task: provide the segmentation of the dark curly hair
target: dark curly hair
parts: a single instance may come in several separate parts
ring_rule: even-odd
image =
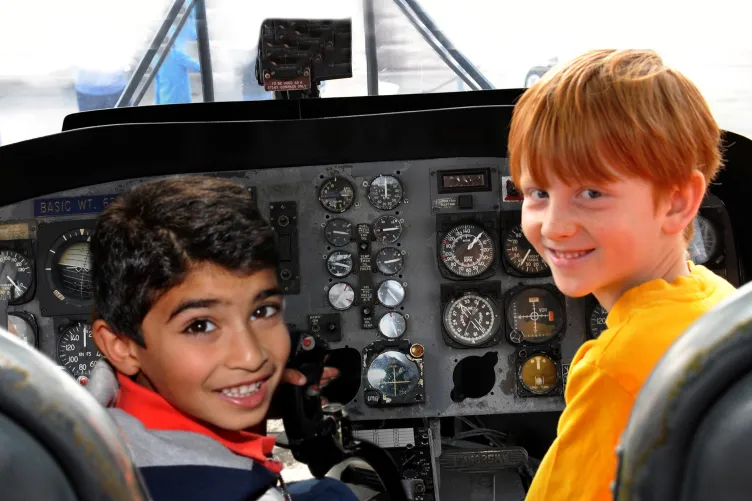
[[[114,331],[125,335],[146,347],[140,326],[149,310],[163,294],[183,281],[192,266],[206,261],[236,272],[249,273],[277,266],[278,256],[274,233],[253,203],[247,190],[238,184],[217,178],[200,176],[181,176],[150,181],[133,188],[108,207],[98,218],[91,244],[95,308],[93,318],[105,320]]]

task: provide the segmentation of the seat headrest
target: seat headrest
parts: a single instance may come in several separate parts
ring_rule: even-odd
[[[722,302],[695,322],[665,353],[640,391],[617,451],[619,463],[613,498],[618,501],[652,501],[706,499],[694,497],[698,492],[687,492],[691,488],[712,485],[709,478],[697,479],[690,476],[708,475],[715,470],[698,471],[699,466],[707,464],[707,457],[720,455],[718,446],[731,437],[749,442],[752,426],[739,421],[740,412],[751,404],[749,387],[752,370],[752,282]],[[737,449],[729,449],[719,456],[725,457],[724,465],[740,459]],[[713,499],[735,500],[740,498],[714,495]],[[730,416],[736,416],[733,427],[728,427]],[[718,443],[709,444],[708,436]],[[748,461],[739,466],[749,465]]]
[[[116,501],[139,501],[148,499],[138,471],[133,465],[115,424],[101,405],[83,388],[48,358],[5,330],[0,329],[0,414],[21,428],[47,450],[60,466],[78,500],[91,501],[106,499]],[[0,486],[15,479],[0,478]],[[46,481],[39,477],[38,482]]]

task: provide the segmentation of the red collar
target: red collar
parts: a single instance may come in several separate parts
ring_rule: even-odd
[[[123,374],[117,374],[120,389],[115,406],[138,419],[142,422],[147,429],[160,430],[178,430],[197,433],[207,436],[222,444],[236,454],[250,458],[259,463],[274,473],[279,473],[282,469],[282,463],[278,461],[269,459],[275,443],[275,438],[244,431],[236,431],[224,430],[200,423],[176,409],[160,395],[153,391],[136,383]]]

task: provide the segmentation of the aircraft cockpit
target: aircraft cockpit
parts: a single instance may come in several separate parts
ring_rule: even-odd
[[[508,125],[530,68],[541,68],[542,56],[521,69],[514,88],[500,84],[506,77],[470,60],[489,57],[468,39],[452,19],[438,3],[403,0],[368,2],[352,17],[263,16],[240,63],[243,98],[214,102],[225,80],[215,78],[227,60],[214,59],[213,21],[245,31],[212,1],[169,2],[155,15],[146,49],[128,71],[115,101],[105,108],[66,115],[57,132],[14,141],[4,127],[16,111],[0,102],[0,160],[4,189],[0,189],[0,326],[16,336],[12,342],[0,335],[0,438],[19,425],[43,444],[50,441],[53,461],[40,467],[59,476],[55,461],[84,467],[107,460],[113,469],[49,483],[66,499],[95,499],[84,492],[111,481],[125,487],[110,499],[148,499],[110,426],[96,423],[104,418],[83,395],[101,355],[92,336],[92,267],[89,249],[95,218],[129,188],[154,178],[200,174],[226,179],[243,186],[275,232],[280,254],[277,278],[285,297],[285,319],[293,339],[292,364],[307,374],[319,376],[324,358],[342,374],[317,394],[301,388],[283,396],[290,402],[278,443],[292,452],[303,476],[334,476],[355,487],[361,499],[408,499],[412,501],[523,499],[539,463],[555,436],[570,364],[579,347],[602,334],[607,313],[593,297],[571,298],[557,290],[547,264],[521,232],[522,195],[510,177],[507,155]],[[687,255],[739,288],[745,286],[752,266],[752,235],[743,227],[752,190],[748,167],[752,154],[749,124],[731,113],[723,116],[725,165],[703,200]],[[183,27],[196,25],[192,48],[201,70],[189,73],[190,101],[140,107],[155,91],[183,38]],[[400,28],[421,40],[421,55],[403,60],[410,65],[429,54],[433,63],[422,74],[437,91],[417,83],[410,69],[400,68],[400,51],[382,41]],[[36,425],[19,420],[44,420],[46,415],[77,433],[76,419],[95,456],[73,459],[76,442],[53,424]],[[42,376],[55,379],[43,394],[29,389],[45,387]],[[23,403],[13,403],[13,391],[24,392]],[[38,373],[21,376],[18,367],[34,368]],[[31,442],[13,450],[36,450]],[[71,394],[70,412],[66,411],[66,394]]]

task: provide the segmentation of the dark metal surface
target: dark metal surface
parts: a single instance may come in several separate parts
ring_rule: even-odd
[[[694,436],[709,406],[735,383],[752,371],[752,284],[748,284],[693,324],[672,346],[662,358],[643,387],[634,405],[630,419],[619,446],[620,462],[615,499],[619,501],[639,501],[680,500],[684,472]]]
[[[0,414],[21,425],[58,461],[80,501],[146,501],[148,497],[141,483],[138,471],[131,463],[129,454],[118,433],[117,428],[104,409],[89,393],[48,358],[5,331],[0,331]],[[1,486],[14,479],[0,479]]]

